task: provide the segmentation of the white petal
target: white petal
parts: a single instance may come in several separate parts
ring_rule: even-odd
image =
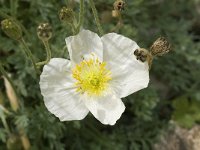
[[[139,47],[136,42],[130,39],[118,34],[114,33],[110,33],[103,36],[102,39],[104,50],[103,59],[107,64],[109,70],[111,70],[113,80],[112,81],[112,86],[115,87],[115,92],[120,95],[118,96],[121,97],[125,97],[139,90],[147,87],[149,82],[149,68],[147,63],[143,63],[137,60],[133,53]]]
[[[80,33],[74,36],[68,37],[64,40],[66,40],[67,47],[70,55],[70,60],[71,58],[72,62],[76,63],[76,64],[81,62],[83,57],[85,58],[83,59],[87,59],[88,55],[92,55],[90,54],[93,53],[98,57],[101,62],[103,58],[103,45],[101,41],[101,38],[95,33],[88,30],[81,30]]]
[[[123,103],[120,98],[116,97],[116,95],[111,93],[103,96],[94,98],[88,97],[88,98],[84,100],[87,107],[94,116],[97,119],[103,124],[105,124],[114,125],[116,122],[121,116],[125,109],[125,107]]]
[[[42,95],[43,95],[45,104],[48,110],[56,116],[62,121],[79,120],[83,119],[88,113],[89,112],[87,108],[85,106],[82,99],[79,96],[79,95],[74,87],[74,81],[71,75],[71,64],[69,60],[65,59],[57,58],[55,58],[50,60],[48,64],[44,66],[43,71],[40,77],[40,87]]]

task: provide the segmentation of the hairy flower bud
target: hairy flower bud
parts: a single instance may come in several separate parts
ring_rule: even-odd
[[[157,39],[153,44],[150,49],[151,54],[154,56],[161,56],[167,53],[171,50],[171,46],[170,43],[165,39],[167,38],[161,37]]]
[[[120,11],[124,10],[125,2],[122,0],[116,0],[113,5],[114,6],[114,10]]]
[[[48,41],[52,36],[52,28],[50,24],[48,23],[42,23],[38,26],[37,30],[37,34],[39,38],[40,39],[44,41]]]
[[[68,23],[72,23],[74,20],[74,13],[72,9],[70,8],[64,7],[60,10],[59,15],[59,17],[61,21]]]
[[[1,22],[1,27],[5,34],[9,37],[15,40],[19,40],[22,36],[22,31],[20,25],[18,25],[14,20],[8,19],[6,19]]]

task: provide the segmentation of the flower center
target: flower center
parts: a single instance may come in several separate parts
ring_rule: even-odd
[[[89,95],[100,95],[103,91],[107,89],[108,85],[108,81],[111,80],[111,72],[105,68],[106,64],[105,62],[100,62],[98,59],[94,58],[96,59],[83,60],[80,64],[76,65],[74,69],[72,71],[73,77],[78,81],[75,83],[78,88],[77,89],[78,92],[85,93],[85,92]]]

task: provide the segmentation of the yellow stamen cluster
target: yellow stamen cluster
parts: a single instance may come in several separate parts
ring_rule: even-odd
[[[108,81],[112,80],[111,79],[111,72],[105,68],[106,64],[105,62],[101,62],[97,59],[90,59],[88,60],[83,60],[80,64],[76,65],[74,69],[72,71],[73,77],[77,80],[76,84],[77,88],[77,91],[81,93],[85,93],[85,92],[89,95],[99,95],[108,88]]]

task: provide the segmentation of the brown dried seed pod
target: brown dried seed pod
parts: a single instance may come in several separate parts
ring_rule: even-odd
[[[137,49],[134,51],[134,55],[137,56],[140,54],[139,51],[139,49]]]
[[[141,61],[142,62],[146,62],[146,60],[149,66],[149,70],[150,69],[152,64],[153,58],[150,52],[147,50],[143,48],[138,48],[140,49],[136,49],[134,52],[135,57],[136,55],[136,59]]]
[[[38,36],[41,40],[48,41],[52,36],[52,28],[50,24],[48,23],[42,23],[38,26],[37,30],[37,34]]]
[[[124,10],[125,4],[126,3],[122,0],[116,0],[113,5],[114,6],[114,10],[120,11]]]
[[[145,56],[140,56],[139,59],[141,62],[145,62],[147,59],[147,55],[143,55]]]
[[[162,37],[159,38],[154,42],[150,48],[150,51],[153,56],[161,56],[167,53],[171,50],[171,46],[169,42],[168,42],[166,38]]]
[[[139,53],[138,57],[139,55],[139,60],[143,62],[145,62],[146,61],[149,54],[149,51],[145,50],[147,49],[141,48],[139,49]]]

